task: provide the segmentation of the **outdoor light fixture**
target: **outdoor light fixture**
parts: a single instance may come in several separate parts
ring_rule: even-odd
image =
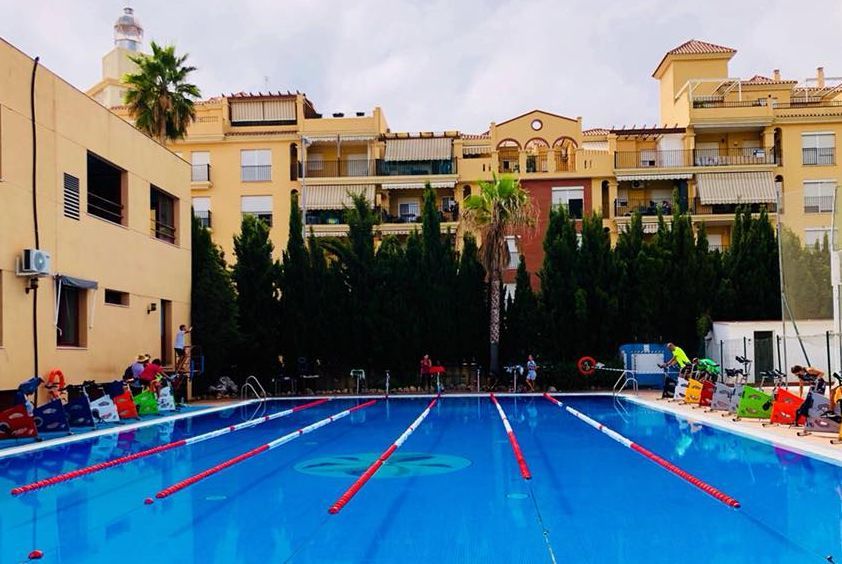
[[[154,303],[150,303],[147,308],[147,314],[151,314],[151,312],[153,312],[157,310],[157,303],[156,303],[152,302]]]

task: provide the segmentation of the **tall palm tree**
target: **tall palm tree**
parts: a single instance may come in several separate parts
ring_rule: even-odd
[[[174,46],[161,46],[151,41],[152,54],[129,57],[138,67],[138,73],[125,75],[123,82],[129,87],[124,100],[135,120],[136,127],[163,144],[165,141],[183,138],[189,125],[195,118],[194,100],[200,98],[201,94],[197,86],[187,81],[188,75],[196,69],[192,66],[184,65],[188,55],[176,56]]]
[[[535,212],[528,193],[522,188],[518,179],[510,176],[494,177],[492,182],[480,182],[480,193],[469,196],[463,203],[462,219],[466,228],[477,231],[481,240],[480,259],[486,271],[489,284],[490,314],[490,371],[496,374],[499,370],[498,352],[500,336],[501,304],[500,287],[504,268],[508,265],[510,258],[506,237],[515,230],[533,226],[535,222]]]

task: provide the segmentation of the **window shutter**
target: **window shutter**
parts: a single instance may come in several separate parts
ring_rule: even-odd
[[[75,220],[80,220],[80,209],[79,194],[80,186],[79,179],[65,172],[64,177],[64,216]]]

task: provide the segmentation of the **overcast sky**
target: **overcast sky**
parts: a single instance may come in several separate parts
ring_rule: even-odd
[[[145,28],[145,39],[175,44],[198,69],[194,76],[205,97],[238,91],[299,90],[306,93],[321,113],[364,111],[381,105],[392,130],[438,130],[485,131],[491,121],[500,122],[534,108],[584,119],[585,128],[652,123],[657,119],[657,83],[650,75],[666,51],[693,37],[738,49],[730,68],[731,76],[770,75],[773,68],[780,68],[785,78],[805,79],[821,64],[829,76],[842,76],[842,1],[838,0],[695,0],[554,1],[550,0],[365,0],[341,1],[271,0],[206,1],[132,0],[130,4]],[[0,0],[0,35],[83,90],[100,80],[100,57],[112,47],[112,27],[126,0]]]

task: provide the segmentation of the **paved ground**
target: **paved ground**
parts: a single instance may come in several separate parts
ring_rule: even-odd
[[[638,395],[631,393],[624,395],[628,398],[653,408],[673,413],[681,417],[775,444],[800,452],[813,455],[837,464],[842,465],[842,445],[831,445],[830,438],[840,439],[828,434],[814,434],[806,436],[798,436],[797,432],[802,429],[776,425],[763,426],[763,421],[743,419],[735,422],[732,417],[723,417],[721,412],[710,412],[687,404],[660,399],[662,393],[658,390],[641,390]],[[789,389],[797,393],[796,387]]]

